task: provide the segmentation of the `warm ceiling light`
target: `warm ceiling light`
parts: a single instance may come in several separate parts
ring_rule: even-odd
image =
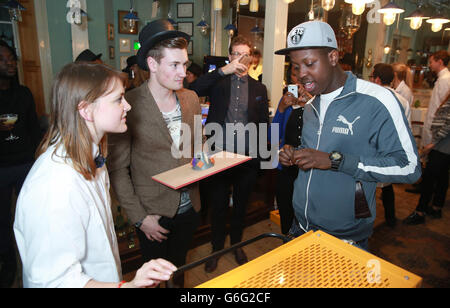
[[[442,15],[440,14],[438,14],[429,19],[426,20],[427,23],[431,23],[432,24],[431,29],[433,32],[437,32],[441,30],[443,26],[443,24],[450,22],[450,20]]]
[[[375,0],[345,0],[345,4],[346,3],[352,4],[352,13],[356,15],[360,15],[364,12],[366,4],[369,3],[373,2]]]
[[[258,0],[250,0],[250,4],[249,9],[250,12],[258,12],[259,7],[259,3]]]
[[[384,54],[388,54],[390,51],[390,46],[388,45],[387,44],[384,48]]]
[[[321,3],[322,8],[327,11],[331,10],[334,6],[335,4],[335,0],[322,0]]]
[[[240,0],[239,3],[241,5],[248,5],[249,4],[249,0]]]
[[[235,34],[237,30],[236,26],[235,26],[232,24],[228,24],[224,29],[226,30],[229,37],[233,37],[234,33]]]
[[[396,16],[396,15],[404,12],[404,9],[401,8],[392,1],[391,1],[376,12],[383,14],[383,22],[387,25],[391,25],[395,22]]]
[[[216,11],[221,11],[222,9],[222,0],[214,0],[213,3],[213,10]]]
[[[404,18],[406,20],[410,20],[410,28],[414,30],[416,30],[420,28],[424,19],[428,19],[430,17],[426,17],[423,12],[419,8],[411,13],[409,16]]]

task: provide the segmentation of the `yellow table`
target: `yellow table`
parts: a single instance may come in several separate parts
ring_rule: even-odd
[[[420,287],[423,278],[418,276],[334,237],[322,231],[311,231],[270,252],[220,276],[198,286],[197,288],[297,288],[308,287],[381,288],[400,288]]]

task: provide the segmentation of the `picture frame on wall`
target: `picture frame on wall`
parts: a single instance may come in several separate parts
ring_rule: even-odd
[[[110,41],[114,40],[114,25],[112,24],[108,24],[107,27],[107,39]]]
[[[193,2],[191,3],[178,3],[177,6],[177,17],[180,18],[193,18],[194,7],[194,3]]]
[[[130,39],[127,39],[121,38],[119,42],[119,51],[122,53],[127,53],[131,52],[131,43]]]
[[[193,36],[193,22],[178,22],[178,31],[184,32],[185,33],[191,36]]]
[[[139,33],[139,22],[136,22],[134,27],[131,29],[127,29],[123,20],[125,15],[126,15],[130,12],[128,11],[123,11],[119,10],[118,13],[118,24],[119,30],[118,28],[118,33],[123,34],[130,34],[135,35]],[[138,13],[134,11],[134,15],[135,13],[137,17],[138,15]]]
[[[115,59],[115,48],[113,46],[109,46],[109,59]]]

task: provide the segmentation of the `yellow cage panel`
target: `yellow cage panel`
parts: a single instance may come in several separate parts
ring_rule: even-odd
[[[420,287],[422,279],[418,276],[360,249],[342,241],[322,231],[311,231],[237,268],[198,286],[198,288],[399,288]]]

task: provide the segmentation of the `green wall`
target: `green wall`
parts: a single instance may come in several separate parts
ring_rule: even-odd
[[[56,0],[46,0],[47,7],[48,25],[52,60],[51,58],[53,73],[55,75],[61,70],[64,65],[73,61],[71,33],[71,25],[66,20],[66,16],[68,11],[66,7],[66,1]]]
[[[86,0],[88,19],[89,45],[90,49],[95,53],[103,53],[102,60],[107,64],[119,69],[121,57],[127,58],[135,53],[134,51],[122,53],[120,51],[119,43],[121,39],[129,39],[132,46],[134,41],[138,41],[138,35],[120,34],[118,32],[119,27],[118,14],[119,9],[127,11],[130,9],[130,0]],[[190,55],[190,60],[202,65],[204,55],[208,55],[210,50],[210,36],[202,37],[196,25],[201,19],[203,12],[205,12],[205,19],[208,24],[211,24],[210,8],[211,4],[209,0],[202,1],[184,0],[168,0],[160,2],[160,8],[158,11],[157,18],[167,18],[169,10],[172,12],[172,18],[176,21],[193,23],[193,55]],[[67,0],[46,0],[47,6],[48,24],[52,58],[52,67],[55,75],[61,70],[64,65],[73,61],[71,31],[71,25],[66,21],[66,17],[68,10],[66,6]],[[134,0],[134,7],[140,19],[139,26],[139,31],[151,20],[152,12],[152,0]],[[177,3],[194,3],[194,18],[177,18]],[[114,40],[110,41],[107,38],[107,24],[114,24]],[[109,54],[110,46],[114,47],[115,55],[114,59],[110,59]],[[227,8],[229,4],[228,0],[225,0],[223,14],[228,14]],[[228,23],[228,17],[223,17],[223,26]],[[205,5],[203,9],[203,1]],[[224,46],[226,52],[226,46]]]

